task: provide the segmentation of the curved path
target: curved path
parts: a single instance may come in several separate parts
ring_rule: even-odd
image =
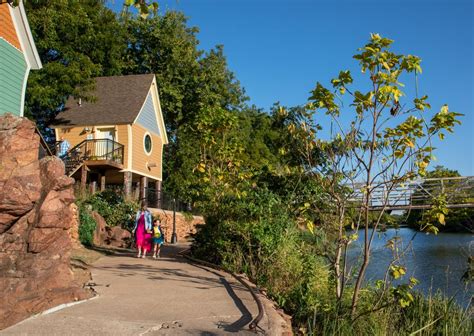
[[[186,335],[225,335],[229,334],[250,335],[255,333],[248,330],[248,325],[258,313],[257,306],[250,293],[230,275],[200,266],[191,264],[176,254],[181,250],[186,249],[184,245],[179,246],[164,246],[162,258],[155,260],[150,258],[138,259],[127,253],[103,257],[94,263],[92,271],[93,278],[92,283],[99,296],[91,300],[47,314],[37,316],[2,331],[0,335]],[[258,326],[266,330],[269,322],[267,314]]]

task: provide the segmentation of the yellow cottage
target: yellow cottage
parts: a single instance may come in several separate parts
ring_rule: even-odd
[[[59,113],[52,125],[55,131],[56,139],[59,140],[57,153],[65,162],[67,174],[81,181],[82,188],[91,183],[93,190],[97,184],[102,191],[108,186],[122,186],[126,196],[130,197],[134,189],[141,199],[146,197],[148,188],[161,192],[163,151],[163,146],[169,143],[161,109],[156,79],[153,74],[105,77],[96,78],[96,89],[91,94],[94,98],[90,103],[69,97],[63,112]]]

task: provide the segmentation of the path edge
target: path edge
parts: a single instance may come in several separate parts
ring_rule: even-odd
[[[266,315],[268,319],[268,330],[266,330],[269,335],[276,335],[289,336],[293,335],[291,320],[291,316],[285,313],[282,309],[278,308],[278,305],[258,289],[257,285],[253,283],[245,276],[237,275],[214,264],[189,256],[189,248],[180,252],[179,255],[191,262],[198,263],[207,267],[213,268],[225,273],[233,277],[250,289],[252,295],[257,302],[256,302],[258,306],[262,305],[263,311],[262,313]],[[259,330],[258,325],[259,319],[257,316],[256,329]],[[251,324],[252,325],[254,323],[255,319]]]

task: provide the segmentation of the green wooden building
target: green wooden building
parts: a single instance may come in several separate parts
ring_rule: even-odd
[[[40,69],[42,66],[30,29],[22,2],[21,0],[17,6],[13,6],[11,1],[0,0],[0,116],[6,113],[10,113],[22,117],[24,112],[24,102],[27,79],[30,69]]]

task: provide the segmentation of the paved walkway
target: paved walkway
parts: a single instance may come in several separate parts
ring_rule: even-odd
[[[135,259],[132,254],[120,254],[103,257],[95,263],[92,272],[95,288],[99,296],[91,300],[51,313],[34,317],[2,331],[0,335],[180,335],[224,335],[228,334],[251,335],[256,333],[248,331],[248,325],[257,314],[257,306],[250,293],[235,279],[224,273],[191,264],[176,254],[186,246],[164,246],[162,259]],[[269,322],[266,315],[259,325],[265,330]]]

